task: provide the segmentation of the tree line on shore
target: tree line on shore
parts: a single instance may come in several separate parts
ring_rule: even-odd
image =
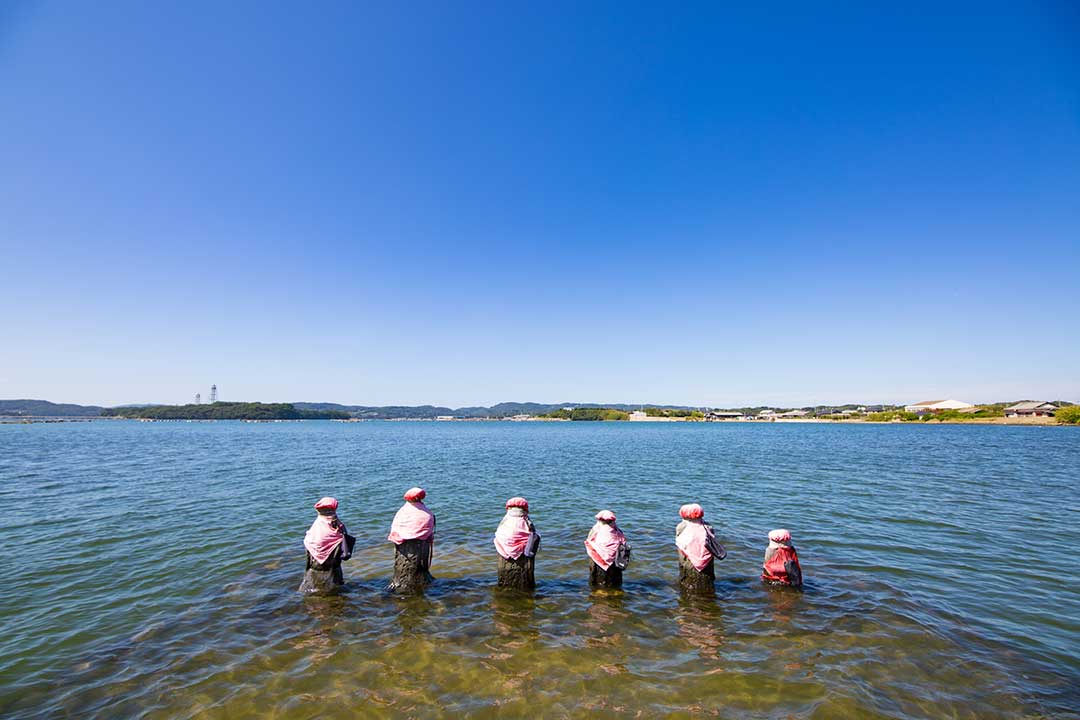
[[[185,405],[107,408],[100,413],[104,417],[117,417],[139,419],[174,420],[291,420],[346,419],[350,417],[346,412],[330,410],[304,410],[287,403],[229,402],[216,402],[211,404],[189,404]]]

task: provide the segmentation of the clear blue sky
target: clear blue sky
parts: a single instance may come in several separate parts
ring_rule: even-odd
[[[717,4],[545,3],[282,3],[12,2],[0,4],[0,396],[83,403],[184,402],[216,381],[224,399],[382,404],[487,404],[504,400],[634,402],[724,405],[1034,398],[1080,400],[1080,14],[1071,2],[882,3],[766,4],[759,10],[722,9]]]

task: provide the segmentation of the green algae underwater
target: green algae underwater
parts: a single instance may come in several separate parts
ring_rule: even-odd
[[[1076,717],[1080,701],[1080,568],[1068,545],[1078,532],[1080,433],[1071,428],[577,423],[107,423],[0,426],[0,485],[5,517],[0,536],[7,550],[0,572],[0,715],[10,718],[101,717],[190,718],[465,717],[994,718]],[[385,593],[394,558],[386,533],[405,489],[422,484],[438,520],[433,585],[423,597],[399,598]],[[303,538],[319,496],[339,497],[339,515],[358,540],[342,596],[302,598]],[[496,590],[493,535],[507,497],[525,494],[544,541],[537,563],[538,590],[530,594]],[[680,596],[673,534],[681,503],[700,502],[730,554],[717,568],[716,598]],[[635,551],[621,591],[590,590],[583,542],[597,510],[613,508]],[[805,592],[765,587],[757,579],[767,534],[774,527],[790,528],[807,576]]]

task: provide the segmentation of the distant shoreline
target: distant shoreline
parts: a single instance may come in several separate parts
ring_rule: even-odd
[[[582,422],[556,418],[536,418],[522,419],[500,418],[455,418],[451,419],[411,418],[376,419],[372,418],[329,419],[325,418],[271,419],[169,419],[105,416],[95,417],[0,416],[0,425],[8,425],[109,422],[164,423],[214,423],[219,422],[262,423],[296,423],[319,422],[362,423],[376,422],[467,423],[481,423],[504,422],[553,423]],[[782,424],[806,425],[810,424],[928,426],[959,425],[1049,427],[1080,427],[1056,422],[1052,417],[1033,418],[986,418],[969,420],[885,421],[850,419],[840,420],[824,419],[730,420],[721,421],[679,420],[634,421],[622,420],[590,421],[606,424],[665,424],[676,422],[688,424],[729,425],[765,425]]]
[[[490,406],[473,406],[454,408],[432,405],[408,406],[368,406],[302,402],[290,403],[236,402],[220,401],[182,405],[130,405],[113,407],[85,406],[30,399],[0,400],[0,418],[31,419],[94,419],[120,416],[135,419],[172,420],[285,420],[332,419],[344,421],[365,420],[484,421],[498,420],[523,421],[559,420],[582,421],[681,422],[889,422],[898,419],[907,422],[950,424],[1052,424],[1059,419],[1064,424],[1080,422],[1080,404],[1062,400],[1042,402],[1060,411],[1057,418],[1015,417],[1019,406],[1033,403],[1005,401],[953,409],[958,401],[951,401],[950,409],[920,413],[907,411],[910,406],[870,405],[810,406],[792,409],[762,406],[712,409],[701,407],[580,403],[552,404],[528,402],[505,402]]]

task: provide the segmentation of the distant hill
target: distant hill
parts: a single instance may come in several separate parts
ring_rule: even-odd
[[[318,419],[345,419],[349,417],[347,412],[332,410],[300,409],[291,404],[275,403],[216,402],[211,404],[198,404],[111,408],[103,410],[102,415],[110,417],[138,418],[170,420],[295,420]]]
[[[22,399],[14,400],[0,400],[0,416],[95,417],[100,416],[105,408],[98,406],[86,406],[74,404],[60,404],[42,400]]]

